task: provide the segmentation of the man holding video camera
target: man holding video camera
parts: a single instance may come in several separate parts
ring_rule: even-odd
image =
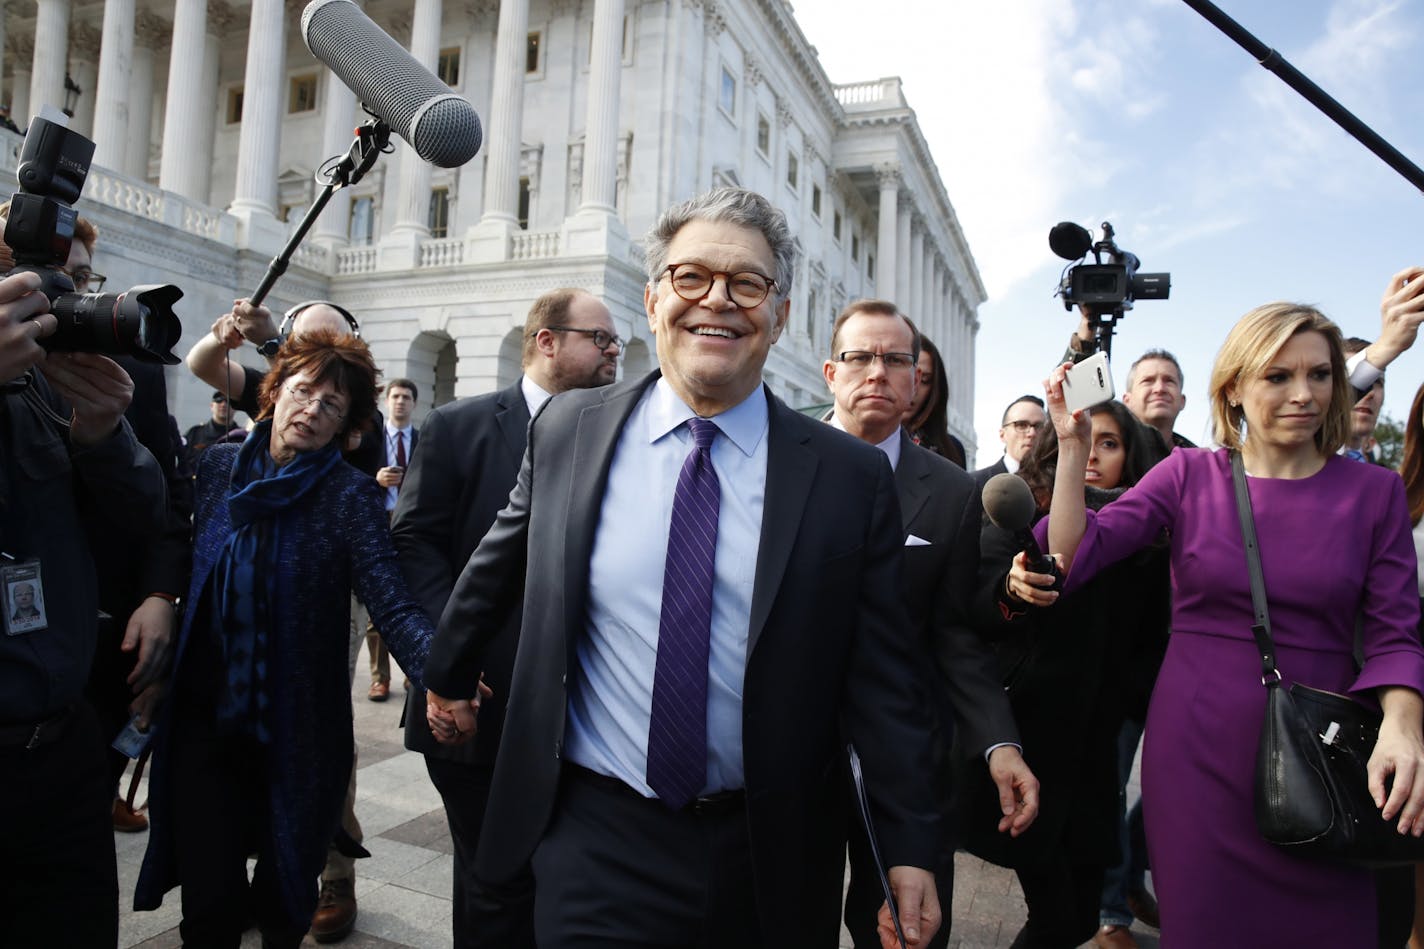
[[[7,833],[7,857],[0,870],[0,912],[6,920],[6,942],[18,945],[114,945],[117,940],[117,886],[111,818],[112,788],[104,756],[105,741],[82,694],[95,648],[96,580],[85,526],[146,537],[162,527],[165,490],[158,462],[138,444],[122,416],[133,395],[133,382],[114,360],[92,353],[46,354],[39,341],[57,328],[36,273],[24,272],[0,281],[0,484],[0,588],[10,589],[12,580],[32,583],[45,607],[44,623],[0,637],[0,771],[0,808],[17,818]]]

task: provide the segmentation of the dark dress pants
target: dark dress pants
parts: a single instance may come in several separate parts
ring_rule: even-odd
[[[425,759],[428,774],[443,800],[454,848],[453,923],[454,949],[533,949],[535,944],[533,915],[534,903],[533,875],[527,867],[513,881],[498,885],[481,882],[475,874],[475,856],[488,799],[492,774],[492,766],[446,760],[427,755]]]
[[[656,800],[646,799],[621,782],[567,765],[555,816],[534,854],[536,938],[541,949],[754,949],[763,945],[756,909],[747,818],[744,803],[697,812],[690,810],[672,811]]]
[[[85,703],[78,704],[56,741],[28,750],[21,747],[0,747],[0,811],[10,817],[0,869],[0,944],[19,948],[60,946],[82,949],[112,949],[118,938],[118,891],[111,808],[113,794],[101,736],[93,710]]]
[[[262,933],[264,949],[293,949],[300,945],[310,921],[294,924],[285,914],[267,839],[268,780],[264,754],[253,741],[217,734],[213,704],[180,693],[174,712],[169,751],[172,772],[171,817],[183,914],[180,931],[187,949],[235,949],[254,917]],[[259,858],[250,885],[247,876],[246,858],[256,850]]]

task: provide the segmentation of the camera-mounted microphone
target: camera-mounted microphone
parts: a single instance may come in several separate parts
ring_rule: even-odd
[[[1121,249],[1115,244],[1113,227],[1108,221],[1102,224],[1103,239],[1095,243],[1089,230],[1073,222],[1060,222],[1050,230],[1049,243],[1056,256],[1075,262],[1093,253],[1094,263],[1078,263],[1066,269],[1055,292],[1068,310],[1081,305],[1088,310],[1093,320],[1099,349],[1109,355],[1114,324],[1139,300],[1167,299],[1170,291],[1170,273],[1139,273],[1140,261],[1135,254]]]

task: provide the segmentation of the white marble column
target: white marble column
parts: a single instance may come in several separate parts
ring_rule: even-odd
[[[94,163],[120,172],[124,170],[129,136],[140,136],[140,130],[131,123],[129,98],[132,87],[132,72],[135,30],[135,0],[105,0],[97,86],[95,93],[96,102],[93,139],[96,145]],[[140,137],[147,138],[145,126]]]
[[[12,72],[11,96],[12,120],[23,130],[27,128],[31,117],[29,106],[32,81],[30,70],[32,59],[32,45],[27,38],[17,37],[15,51],[16,55]]]
[[[409,146],[401,145],[400,150],[399,183],[394,232],[412,234],[418,238],[429,235],[428,219],[432,176],[430,163],[422,160]],[[417,61],[435,72],[439,53],[442,5],[441,0],[415,0],[411,29],[410,52]]]
[[[70,127],[83,135],[92,139],[96,109],[96,93],[98,82],[98,62],[100,57],[101,39],[99,31],[85,23],[71,23],[69,47],[70,52],[69,73],[79,90]]]
[[[486,154],[485,210],[482,221],[496,221],[517,227],[525,55],[528,29],[528,0],[501,0],[495,49],[494,71]]]
[[[170,31],[166,22],[148,11],[139,11],[135,18],[133,51],[129,95],[129,121],[122,169],[125,174],[142,181],[148,181],[151,150],[155,68],[155,49],[167,47],[170,41]]]
[[[200,77],[204,70],[207,7],[204,0],[177,0],[174,11],[162,135],[159,181],[160,187],[194,201],[207,201],[206,185],[207,169],[200,166],[210,163],[209,150],[200,143],[201,110],[215,110],[218,104],[202,100]],[[260,115],[249,86],[245,98],[247,108],[244,115]],[[249,76],[254,66],[250,42],[248,64]],[[243,122],[243,135],[245,139],[248,122]],[[273,0],[259,0],[253,4],[255,10],[260,3]],[[244,162],[239,158],[239,179]],[[280,51],[276,68],[281,69]],[[280,37],[275,45],[280,49]]]
[[[595,0],[587,103],[582,204],[579,212],[598,212],[613,215],[615,210],[620,84],[622,68],[622,44],[624,0]]]
[[[921,295],[918,320],[922,321],[920,325],[929,325],[931,334],[937,332],[933,316],[935,301],[934,289],[935,255],[932,235],[927,231],[924,238],[923,252],[920,262],[920,281]]]
[[[923,319],[923,276],[922,272],[925,246],[922,219],[917,212],[912,219],[906,293],[899,305],[915,321]]]
[[[49,104],[58,109],[63,107],[65,70],[68,58],[68,31],[70,15],[70,0],[37,0],[36,21],[34,35],[34,47],[28,104],[31,111],[37,113],[42,105]]]
[[[227,103],[220,101],[219,85],[222,48],[236,30],[240,29],[241,19],[230,6],[220,0],[208,0],[206,7],[207,13],[204,34],[204,49],[201,75],[193,78],[199,87],[197,94],[199,105],[197,109],[198,125],[190,137],[197,154],[199,167],[193,172],[191,186],[197,195],[197,200],[207,204],[211,196],[213,156],[216,126]]]
[[[879,188],[878,242],[875,281],[875,295],[882,299],[893,298],[897,259],[897,218],[898,192],[901,176],[898,167],[884,165],[877,168]]]
[[[283,0],[253,0],[250,13],[245,76],[243,113],[240,131],[234,199],[230,211],[249,219],[257,216],[275,219],[278,199],[277,179],[285,77],[285,5]],[[201,35],[196,46],[202,49]],[[178,45],[175,26],[175,50]],[[186,0],[198,4],[203,0]]]
[[[356,95],[328,68],[323,79],[323,158],[347,154],[353,143],[353,130],[359,122],[356,113]],[[344,244],[348,239],[351,202],[349,188],[338,188],[333,194],[314,226],[314,236],[317,241],[329,245]]]
[[[913,210],[913,200],[909,194],[903,191],[899,195],[897,219],[896,258],[896,277],[893,292],[888,296],[903,311],[908,312],[911,305],[910,294],[911,234]]]

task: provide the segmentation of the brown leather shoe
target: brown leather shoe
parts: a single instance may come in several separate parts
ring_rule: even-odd
[[[1138,944],[1127,927],[1115,925],[1103,925],[1093,937],[1092,945],[1101,949],[1138,949]]]
[[[390,690],[389,683],[378,681],[372,682],[368,694],[368,699],[373,702],[383,702],[388,699]]]
[[[354,893],[354,879],[323,882],[319,897],[318,906],[312,919],[311,934],[318,943],[339,942],[351,933],[357,916],[357,905]]]
[[[1145,889],[1130,889],[1126,900],[1128,909],[1139,920],[1149,927],[1160,929],[1160,918],[1158,904],[1153,895]]]
[[[136,833],[146,831],[149,826],[148,818],[142,813],[142,809],[136,810],[130,807],[124,799],[116,797],[113,802],[112,813],[113,829],[118,832],[129,833]]]

